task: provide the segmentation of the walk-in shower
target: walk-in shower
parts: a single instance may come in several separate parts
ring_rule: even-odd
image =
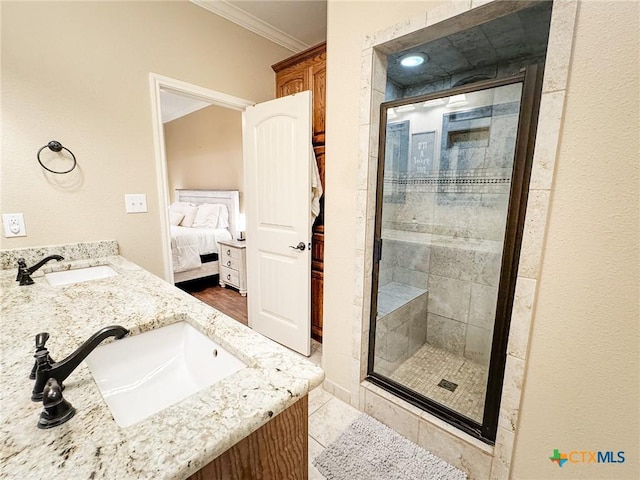
[[[533,19],[547,34],[539,34],[526,49],[521,45],[502,45],[501,54],[511,57],[500,64],[490,64],[439,80],[426,78],[417,86],[388,82],[386,102],[382,104],[381,114],[368,379],[490,443],[495,437],[510,318],[525,211],[551,5],[547,3],[500,19],[502,26],[484,25],[448,41],[460,53],[462,39],[478,39],[482,34],[488,43],[515,39],[515,25]],[[446,47],[439,39],[417,50],[427,61]],[[391,73],[397,60],[407,53],[400,53],[389,59]]]

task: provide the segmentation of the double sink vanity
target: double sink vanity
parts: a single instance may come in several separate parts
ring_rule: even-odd
[[[252,478],[307,478],[307,393],[322,382],[324,375],[319,367],[208,306],[118,255],[116,242],[99,242],[37,249],[7,250],[0,252],[0,287],[2,291],[1,332],[1,458],[0,478],[152,478],[157,479]],[[68,421],[49,429],[36,428],[44,404],[30,400],[35,381],[28,379],[35,350],[34,337],[41,332],[50,333],[45,347],[58,364],[99,330],[117,324],[130,332],[121,339],[107,338],[64,380],[64,398],[76,411]],[[62,255],[65,260],[49,263],[32,274],[33,284],[21,285],[16,280],[17,257],[23,257],[31,264],[48,254]]]

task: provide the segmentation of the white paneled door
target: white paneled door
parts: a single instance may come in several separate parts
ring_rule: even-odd
[[[247,222],[247,264],[248,316],[249,326],[260,333],[304,355],[310,355],[310,312],[311,224],[310,205],[311,181],[310,177],[311,145],[311,93],[306,91],[253,106],[245,109],[243,138],[245,187],[244,199]]]

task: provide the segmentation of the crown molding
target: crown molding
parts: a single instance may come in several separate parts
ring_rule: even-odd
[[[309,46],[295,38],[224,0],[188,0],[192,3],[224,18],[267,39],[275,43],[296,53],[309,48]]]

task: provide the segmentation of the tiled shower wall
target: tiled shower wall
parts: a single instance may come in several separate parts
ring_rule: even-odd
[[[394,282],[428,290],[426,329],[426,342],[482,364],[488,364],[492,335],[500,267],[500,252],[492,251],[500,246],[495,242],[476,242],[444,238],[450,242],[428,245],[397,240],[385,240],[383,258],[381,262],[381,286]]]
[[[429,290],[426,341],[432,345],[485,365],[489,362],[505,225],[518,114],[517,103],[520,93],[518,85],[512,85],[475,95],[479,103],[465,107],[465,111],[476,111],[494,103],[491,116],[456,121],[458,129],[471,129],[480,122],[486,127],[486,138],[478,140],[465,138],[462,142],[448,144],[447,128],[449,111],[443,108],[433,110],[418,117],[406,116],[401,119],[410,121],[412,134],[428,114],[436,119],[429,124],[437,125],[433,162],[420,172],[402,172],[392,179],[385,173],[385,189],[388,184],[395,195],[385,197],[382,228],[383,246],[380,267],[380,285],[395,282]]]

